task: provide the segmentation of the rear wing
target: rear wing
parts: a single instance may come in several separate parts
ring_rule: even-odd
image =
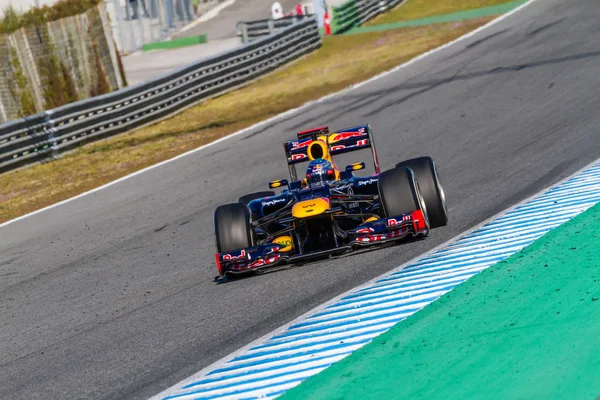
[[[297,180],[294,164],[310,161],[309,148],[312,142],[319,140],[325,143],[331,156],[337,155],[364,149],[371,149],[375,169],[376,173],[380,173],[380,169],[374,144],[372,131],[369,125],[362,125],[354,127],[347,128],[330,133],[328,127],[325,126],[297,133],[298,140],[290,140],[283,143],[291,178]]]

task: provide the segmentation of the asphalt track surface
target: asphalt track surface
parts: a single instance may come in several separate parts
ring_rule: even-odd
[[[235,3],[222,9],[216,17],[203,22],[186,31],[174,35],[174,37],[191,36],[206,34],[209,41],[236,37],[236,24],[240,21],[250,21],[271,18],[271,7],[275,0],[236,0]],[[303,2],[299,0],[279,0],[285,14],[291,12],[296,4]]]
[[[397,266],[563,178],[598,158],[600,151],[600,8],[595,0],[538,0],[518,13],[472,37],[387,76],[275,122],[266,128],[246,133],[74,201],[0,228],[0,399],[62,398],[147,398],[327,300]],[[286,176],[281,143],[299,129],[325,124],[338,128],[369,122],[375,131],[380,161],[384,169],[415,155],[429,154],[436,159],[446,191],[450,214],[450,226],[434,231],[428,240],[316,264],[298,267],[222,285],[211,282],[215,274],[212,218],[214,207],[248,192],[264,189],[268,180]]]

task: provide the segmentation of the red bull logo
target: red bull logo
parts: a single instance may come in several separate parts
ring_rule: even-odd
[[[241,250],[241,253],[239,254],[224,254],[222,257],[223,261],[230,261],[244,259],[246,258],[246,254],[245,250]]]
[[[321,164],[319,164],[312,167],[312,171],[310,171],[314,174],[321,175],[325,173]]]
[[[413,220],[410,214],[407,215],[404,215],[401,220],[395,219],[394,218],[390,219],[387,220],[387,225],[389,226],[400,225],[407,221]]]
[[[362,137],[367,135],[367,133],[364,128],[361,128],[357,131],[341,132],[334,135],[329,138],[329,143],[334,143],[340,141],[349,139],[357,137]]]
[[[291,144],[290,148],[292,151],[295,150],[308,147],[312,142],[312,141],[310,138],[309,140],[301,141],[295,141],[291,142]]]

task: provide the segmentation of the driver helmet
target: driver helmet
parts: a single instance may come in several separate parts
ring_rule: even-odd
[[[318,158],[313,160],[308,164],[306,174],[306,179],[309,186],[323,186],[326,182],[335,180],[335,170],[332,163],[327,160],[322,158]]]

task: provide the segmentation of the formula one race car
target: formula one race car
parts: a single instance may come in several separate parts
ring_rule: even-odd
[[[217,249],[216,262],[220,277],[230,276],[265,269],[286,263],[341,254],[364,247],[428,236],[430,229],[447,225],[447,211],[445,199],[434,162],[430,157],[419,157],[399,163],[396,167],[380,173],[372,132],[368,124],[330,133],[326,126],[297,133],[297,140],[283,142],[291,180],[282,179],[270,182],[269,187],[283,189],[280,194],[270,191],[253,193],[240,197],[239,202],[219,206],[213,214]],[[331,156],[369,148],[373,158],[375,174],[367,177],[354,176],[354,172],[365,168],[363,161],[349,165],[339,170]],[[299,178],[296,172],[296,164],[308,162],[306,175]]]

